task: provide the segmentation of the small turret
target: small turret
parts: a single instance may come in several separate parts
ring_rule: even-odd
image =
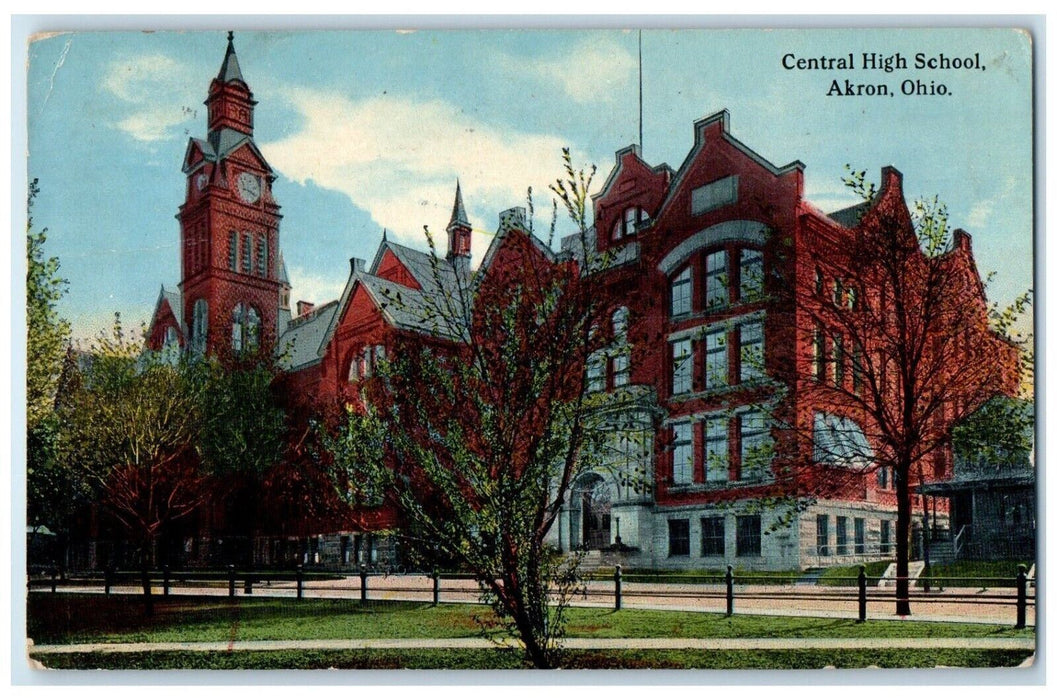
[[[471,226],[466,215],[461,193],[461,184],[457,181],[455,197],[451,219],[447,227],[448,237],[448,248],[447,259],[454,264],[456,259],[463,258],[468,262],[471,255]]]

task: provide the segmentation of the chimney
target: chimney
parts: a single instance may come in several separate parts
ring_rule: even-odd
[[[523,207],[515,207],[502,211],[499,215],[499,223],[497,236],[510,230],[518,230],[524,232],[528,232],[528,227],[526,221],[526,209]]]
[[[314,304],[307,301],[299,300],[297,303],[297,317],[303,316],[311,312],[314,308]]]
[[[366,261],[360,258],[352,257],[350,260],[350,268],[351,274],[357,274],[365,272],[365,267]]]
[[[958,228],[953,233],[953,243],[955,249],[971,254],[972,252],[972,239],[971,235],[962,229]]]

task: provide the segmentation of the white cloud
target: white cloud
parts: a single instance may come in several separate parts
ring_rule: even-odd
[[[994,200],[984,200],[972,206],[966,220],[967,226],[977,229],[985,227],[994,209]]]
[[[111,63],[102,81],[101,87],[105,92],[121,101],[129,111],[113,125],[138,141],[149,142],[162,140],[172,135],[172,127],[197,118],[196,107],[198,100],[188,91],[196,84],[194,74],[187,65],[161,54],[151,54]]]
[[[346,194],[355,205],[369,213],[378,226],[415,245],[423,245],[422,227],[427,224],[437,236],[438,246],[444,246],[443,231],[449,221],[456,178],[461,180],[466,208],[475,228],[494,229],[499,211],[514,206],[524,206],[528,186],[541,195],[560,172],[561,149],[567,142],[555,135],[517,132],[484,124],[457,107],[442,101],[389,96],[354,101],[340,94],[299,88],[281,91],[281,96],[303,116],[303,128],[296,134],[261,146],[270,163],[290,179],[302,185],[310,181],[318,186]],[[541,222],[549,213],[537,210]],[[475,248],[475,257],[484,252]],[[551,200],[543,196],[539,204]]]
[[[296,315],[296,302],[302,300],[311,302],[318,305],[340,298],[347,280],[322,276],[304,268],[294,267],[289,270],[291,286],[291,309]]]
[[[507,69],[532,76],[542,81],[556,84],[570,97],[581,104],[596,101],[613,102],[627,97],[626,90],[632,86],[636,74],[637,58],[611,36],[599,35],[579,41],[565,57],[528,59],[507,55],[502,56],[500,60]]]

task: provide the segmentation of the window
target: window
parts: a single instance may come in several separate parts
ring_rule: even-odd
[[[832,345],[833,383],[837,388],[843,388],[844,380],[844,343],[842,335],[838,334],[833,336]]]
[[[725,517],[708,517],[701,519],[701,557],[725,557]]]
[[[829,541],[828,516],[824,514],[820,514],[816,516],[816,553],[820,556],[829,556]]]
[[[823,295],[824,287],[824,278],[821,269],[816,267],[814,278],[814,283],[815,295],[820,298]]]
[[[365,346],[362,351],[354,356],[350,364],[348,377],[350,382],[368,378],[377,372],[380,363],[386,359],[386,351],[383,345]]]
[[[710,483],[726,483],[729,477],[728,440],[727,432],[728,423],[726,418],[710,418],[705,421],[705,480]]]
[[[813,333],[812,342],[812,373],[816,381],[822,381],[823,377],[823,367],[824,343],[822,331],[820,327],[816,327]]]
[[[601,355],[593,354],[589,359],[587,365],[587,392],[599,392],[605,390],[605,366],[604,359]]]
[[[740,252],[740,268],[739,272],[740,280],[740,300],[744,302],[756,300],[762,296],[764,291],[764,280],[763,253],[759,250],[745,249]]]
[[[347,375],[348,382],[353,383],[357,382],[360,378],[360,361],[361,359],[359,355],[355,355],[350,359]]]
[[[687,484],[693,482],[694,455],[691,423],[681,423],[673,426],[673,463],[672,480],[673,484]]]
[[[629,313],[627,307],[619,307],[613,313],[611,319],[613,335],[615,341],[622,342],[626,342],[627,337],[628,321]]]
[[[705,378],[707,388],[711,389],[726,386],[728,382],[726,331],[721,330],[709,332],[706,337]]]
[[[727,273],[727,252],[721,249],[706,256],[706,307],[710,309],[725,306],[729,303],[729,277]]]
[[[611,236],[612,240],[616,241],[626,237],[632,236],[650,223],[650,218],[646,211],[641,208],[635,207],[629,207],[623,212],[621,217],[616,220],[613,227]]]
[[[847,554],[847,518],[844,516],[836,516],[836,555],[843,555]]]
[[[232,315],[232,348],[237,352],[254,350],[258,347],[260,339],[260,317],[258,312],[251,306],[240,303],[235,306]]]
[[[835,278],[833,284],[832,302],[835,306],[839,306],[843,304],[844,296],[843,280],[839,278]]]
[[[888,472],[886,467],[880,467],[877,471],[877,483],[879,488],[884,489],[888,489]]]
[[[229,234],[228,261],[229,269],[232,271],[238,271],[238,233],[232,230]]]
[[[688,314],[692,311],[692,267],[687,267],[671,282],[671,316],[675,317]]]
[[[846,290],[846,294],[847,308],[853,311],[858,310],[858,297],[856,289],[853,287],[848,287]]]
[[[268,260],[268,245],[266,236],[262,236],[258,239],[257,254],[257,274],[262,277],[269,277]]]
[[[759,321],[745,324],[740,327],[740,381],[745,382],[765,378],[764,357],[764,332],[763,323]]]
[[[891,521],[885,520],[880,520],[880,553],[885,554],[889,554],[891,547]]]
[[[861,396],[863,388],[863,355],[861,347],[858,343],[853,343],[851,354],[852,387],[854,395]]]
[[[761,555],[761,518],[759,514],[753,515],[736,516],[736,556],[741,557],[757,557]]]
[[[743,413],[740,418],[741,438],[741,480],[758,480],[765,477],[771,454],[771,441],[768,422],[764,414],[758,411]]]
[[[208,331],[208,305],[206,299],[197,299],[193,307],[193,321],[191,331],[191,346],[193,351],[200,354],[205,351]]]
[[[252,240],[251,235],[247,233],[243,236],[242,253],[242,272],[247,274],[251,272],[252,268]]]
[[[734,203],[737,198],[737,176],[729,176],[694,189],[691,194],[691,215],[699,215],[723,206]]]
[[[689,520],[685,519],[668,520],[669,542],[669,557],[682,556],[689,556],[690,551]]]
[[[628,353],[622,353],[615,355],[612,359],[612,378],[613,387],[617,388],[625,386],[629,384],[630,372],[630,361]]]
[[[868,441],[860,426],[854,421],[848,418],[819,412],[815,413],[813,431],[814,453],[814,462],[849,467],[864,467],[874,458]]]
[[[672,394],[689,393],[692,389],[693,364],[692,359],[692,340],[686,339],[671,343],[672,373]]]
[[[854,548],[855,554],[865,554],[865,522],[863,518],[854,518]]]

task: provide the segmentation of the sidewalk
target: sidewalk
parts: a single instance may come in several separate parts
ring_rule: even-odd
[[[566,638],[564,648],[580,650],[613,649],[669,649],[742,650],[851,649],[973,649],[1034,651],[1036,641],[1031,638],[826,638],[800,639],[748,638]],[[268,640],[221,642],[103,643],[56,645],[27,645],[27,651],[33,655],[72,653],[127,653],[176,651],[199,652],[233,652],[291,650],[436,649],[487,649],[499,646],[517,646],[517,640],[502,640],[495,642],[476,637],[463,638],[438,638],[294,640]]]

